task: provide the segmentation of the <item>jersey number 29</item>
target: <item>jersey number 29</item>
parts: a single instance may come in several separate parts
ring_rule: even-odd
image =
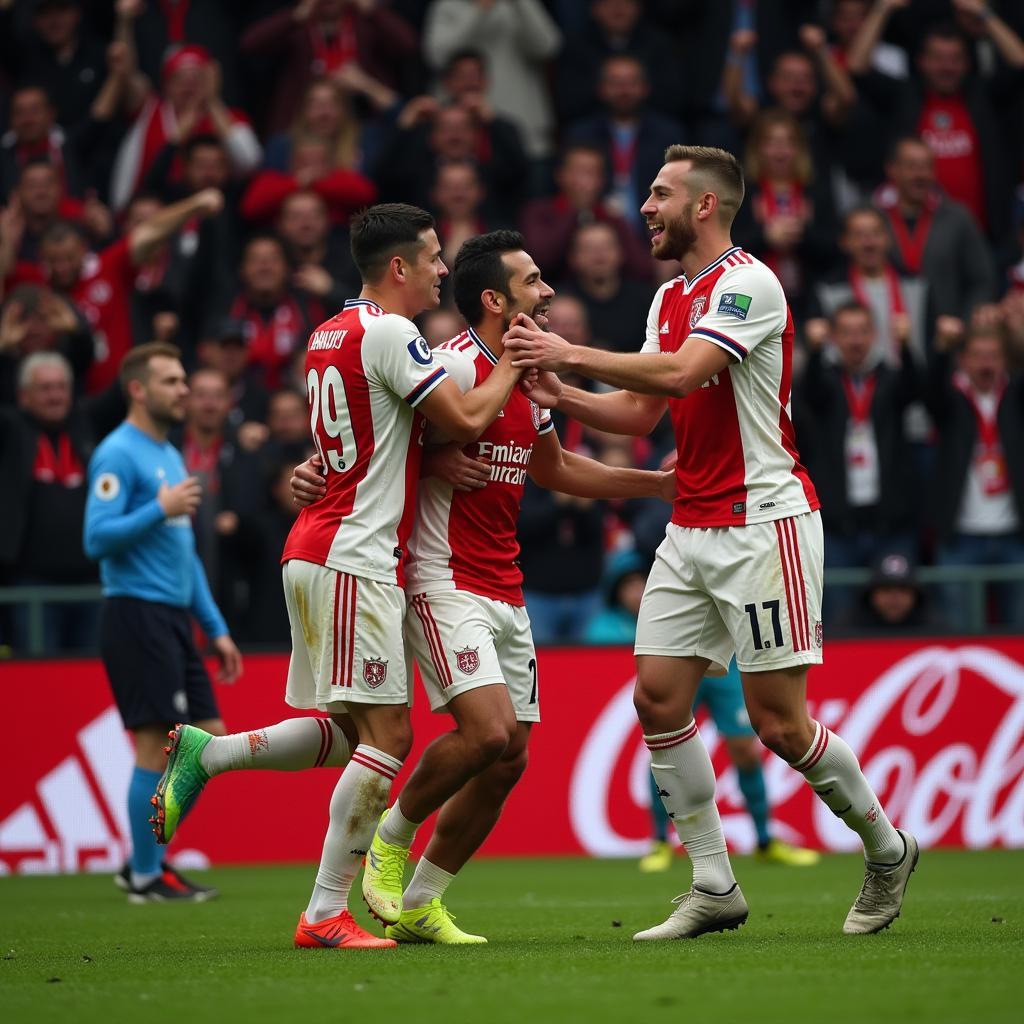
[[[310,424],[314,442],[325,467],[336,472],[345,472],[355,464],[357,455],[356,446],[343,378],[337,367],[329,365],[324,371],[322,380],[314,367],[309,370],[306,379],[310,412]]]

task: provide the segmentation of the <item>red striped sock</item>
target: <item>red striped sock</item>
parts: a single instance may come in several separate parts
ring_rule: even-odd
[[[306,912],[307,921],[314,922],[336,915],[346,908],[351,887],[374,834],[381,814],[386,807],[393,780],[403,762],[378,749],[365,744],[358,744],[336,786],[330,804],[330,822],[312,896]],[[353,813],[358,806],[360,813]]]
[[[651,767],[664,807],[690,857],[693,867],[693,884],[708,892],[726,892],[735,884],[719,815],[715,802],[715,777],[710,758],[694,720],[686,726],[668,733],[645,735],[644,740],[651,753]]]
[[[904,850],[903,841],[883,810],[881,804],[863,773],[854,751],[838,736],[816,721],[814,737],[806,753],[790,766],[802,773],[824,804],[862,839],[867,859],[878,864],[891,864],[899,860]]]

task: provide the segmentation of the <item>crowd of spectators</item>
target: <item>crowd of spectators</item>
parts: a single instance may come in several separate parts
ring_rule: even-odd
[[[0,0],[0,475],[0,586],[96,581],[80,545],[88,455],[123,414],[116,367],[130,346],[157,339],[176,343],[192,376],[189,414],[177,441],[205,496],[195,518],[197,541],[219,603],[240,642],[287,643],[277,557],[294,515],[288,471],[309,449],[301,354],[309,331],[359,288],[346,237],[350,215],[373,201],[410,201],[434,211],[448,264],[467,237],[498,227],[518,227],[556,294],[550,326],[577,344],[637,350],[654,288],[678,269],[652,261],[639,209],[669,143],[724,145],[742,158],[749,186],[733,239],[769,265],[784,284],[798,327],[792,407],[801,452],[821,495],[828,567],[875,567],[866,598],[836,590],[828,599],[827,626],[965,623],[967,591],[952,582],[930,595],[916,584],[914,565],[1024,565],[1024,5],[1013,0],[30,0]],[[522,564],[538,642],[619,639],[669,512],[660,502],[600,503],[527,487],[521,520]],[[657,465],[673,445],[667,423],[640,442],[598,434],[555,415],[562,445],[617,464]],[[51,604],[44,619],[48,650],[88,648],[95,625],[88,606]],[[1024,584],[992,586],[984,612],[993,626],[1024,626]],[[420,326],[432,345],[464,328],[447,292]],[[0,607],[0,643],[16,651],[26,645],[26,609]]]

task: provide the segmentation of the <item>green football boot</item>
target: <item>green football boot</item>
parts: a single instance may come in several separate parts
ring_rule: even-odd
[[[157,811],[149,820],[159,844],[168,844],[202,792],[210,777],[201,764],[201,753],[213,737],[208,733],[193,726],[178,724],[169,734],[170,744],[164,749],[168,756],[167,763],[151,802]]]
[[[454,917],[438,898],[434,898],[428,906],[414,909],[403,910],[397,923],[389,926],[385,929],[385,936],[400,943],[424,943],[458,945],[479,944],[487,944],[487,938],[465,932],[454,924]]]

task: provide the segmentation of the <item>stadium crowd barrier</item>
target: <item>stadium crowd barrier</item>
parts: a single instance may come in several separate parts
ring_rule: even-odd
[[[827,642],[825,664],[810,674],[812,714],[849,741],[896,823],[916,833],[923,847],[1024,847],[1024,638],[934,640]],[[132,756],[98,660],[8,663],[0,671],[7,712],[0,727],[0,765],[7,783],[0,792],[0,874],[117,870],[123,862],[128,832],[124,804]],[[649,846],[647,755],[632,709],[633,659],[625,648],[544,649],[539,656],[542,723],[534,728],[529,767],[483,852],[493,856],[555,855],[638,856]],[[211,784],[171,850],[184,865],[315,860],[319,855],[336,771],[321,769],[302,773],[250,772],[221,777]],[[855,840],[786,765],[766,753],[766,776],[778,836],[828,851],[854,849]],[[229,730],[269,725],[292,713],[282,701],[287,658],[281,654],[248,656],[242,680],[216,689]],[[716,767],[724,828],[732,847],[749,850],[754,836],[723,746],[708,722],[702,725]],[[418,749],[448,725],[445,715],[431,715],[420,691],[413,712]]]

